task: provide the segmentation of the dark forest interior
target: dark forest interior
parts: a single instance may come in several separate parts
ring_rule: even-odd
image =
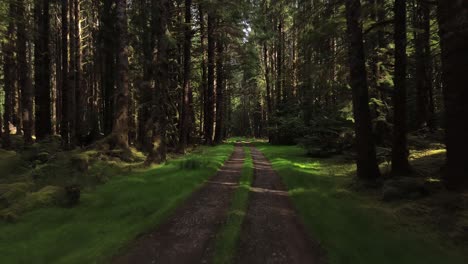
[[[152,251],[143,251],[156,245],[159,263],[468,263],[468,102],[468,4],[467,0],[41,0],[1,0],[0,9],[0,263],[147,263]],[[193,245],[172,237],[172,223],[184,222],[184,209],[206,225],[212,234],[192,227]],[[260,200],[292,213],[290,219],[255,204]],[[177,253],[158,244],[158,235],[185,249]],[[271,187],[271,193],[286,192],[284,202],[257,192]],[[224,190],[210,184],[212,178],[237,187]],[[274,220],[264,223],[254,216],[260,212]],[[270,237],[272,222],[283,228]],[[201,206],[205,200],[219,203],[208,208]],[[156,228],[152,241],[144,236]],[[286,238],[282,247],[273,243]],[[290,227],[298,221],[302,229]]]

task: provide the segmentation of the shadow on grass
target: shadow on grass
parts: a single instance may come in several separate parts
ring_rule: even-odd
[[[122,247],[140,233],[159,224],[186,198],[199,186],[206,180],[215,173],[229,156],[233,149],[233,145],[222,145],[205,149],[197,154],[190,154],[173,161],[142,171],[114,178],[104,185],[99,186],[92,192],[84,193],[80,205],[74,209],[56,208],[45,208],[36,210],[24,215],[18,223],[12,224],[0,223],[0,263],[90,263],[103,262],[117,250]],[[204,160],[203,164],[195,168],[185,168],[181,164],[191,159]]]
[[[405,226],[400,223],[409,219],[399,219],[400,215],[396,215],[391,207],[377,200],[375,196],[369,196],[351,191],[347,187],[352,180],[355,169],[354,163],[331,159],[312,159],[305,156],[303,150],[294,146],[272,146],[261,143],[257,147],[271,160],[274,169],[279,173],[287,187],[295,206],[311,234],[315,238],[319,240],[327,251],[330,263],[391,263],[431,263],[435,264],[446,263],[468,263],[468,253],[462,249],[446,242],[425,226]]]

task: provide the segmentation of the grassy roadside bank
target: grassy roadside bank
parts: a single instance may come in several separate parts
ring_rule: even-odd
[[[203,147],[191,154],[170,161],[165,164],[148,170],[114,178],[107,183],[97,187],[95,191],[83,194],[82,200],[79,206],[71,209],[63,208],[48,208],[38,209],[24,215],[21,220],[14,224],[0,223],[0,263],[101,263],[141,232],[153,227],[162,221],[186,198],[199,186],[219,169],[232,152],[234,147],[230,144],[213,147]]]
[[[346,186],[351,180],[351,174],[355,170],[354,164],[330,159],[312,159],[305,156],[303,149],[295,146],[273,146],[263,143],[256,143],[257,147],[267,156],[272,163],[273,167],[281,176],[288,189],[296,208],[313,237],[319,240],[327,252],[330,263],[382,263],[397,263],[401,264],[428,263],[438,264],[443,263],[457,264],[468,263],[468,253],[459,248],[444,241],[427,227],[414,224],[408,224],[409,219],[401,219],[400,215],[396,215],[390,206],[386,205],[379,201],[351,191]]]
[[[216,239],[215,246],[215,250],[213,259],[213,263],[218,264],[224,264],[231,263],[235,254],[240,234],[242,223],[246,213],[250,189],[253,179],[253,161],[249,147],[244,147],[245,155],[245,159],[241,174],[239,185],[234,195],[234,197],[229,210],[227,221],[220,231]]]

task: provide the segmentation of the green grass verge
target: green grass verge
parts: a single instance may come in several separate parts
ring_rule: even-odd
[[[0,263],[102,263],[139,234],[159,224],[186,198],[221,166],[233,150],[233,145],[221,145],[216,147],[201,148],[193,153],[147,170],[113,178],[107,183],[97,187],[95,191],[83,194],[80,206],[73,208],[45,208],[35,210],[24,215],[17,223],[11,224],[0,222]]]
[[[402,219],[392,211],[391,207],[386,205],[372,197],[350,191],[347,187],[351,180],[355,169],[354,164],[330,159],[315,159],[307,158],[304,154],[304,150],[294,146],[273,146],[263,143],[257,143],[258,148],[271,160],[274,169],[280,174],[289,191],[296,208],[313,237],[319,240],[327,253],[329,262],[333,264],[366,263],[373,264],[416,263],[435,264],[448,263],[446,264],[468,263],[468,251],[448,243],[425,226],[408,223],[409,219]]]
[[[250,189],[253,179],[253,162],[249,147],[245,147],[245,159],[242,170],[239,186],[234,195],[234,197],[229,210],[227,221],[220,231],[216,238],[215,245],[215,249],[213,259],[213,263],[220,264],[232,263],[236,250],[240,235],[241,227],[246,213]]]

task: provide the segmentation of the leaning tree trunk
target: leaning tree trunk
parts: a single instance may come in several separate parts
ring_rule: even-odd
[[[375,180],[380,174],[377,164],[375,146],[371,129],[371,121],[368,96],[368,90],[363,42],[363,38],[361,20],[361,5],[359,0],[347,0],[346,5],[347,31],[349,42],[350,85],[352,89],[353,107],[355,122],[357,157],[357,175],[360,179],[367,180]]]
[[[17,0],[17,17],[18,21],[17,25],[17,50],[18,72],[18,77],[21,94],[22,124],[24,141],[26,145],[32,144],[33,116],[33,90],[30,72],[30,67],[27,60],[27,39],[26,26],[27,24],[26,19],[25,4],[24,0]]]
[[[444,178],[448,188],[457,190],[468,189],[468,156],[465,151],[468,149],[468,127],[465,120],[468,115],[468,105],[466,101],[468,98],[468,90],[466,87],[468,68],[468,7],[465,0],[438,0],[438,15],[441,41],[442,55],[442,77],[445,106],[445,110],[447,157],[447,167]]]
[[[406,106],[406,74],[407,62],[406,47],[407,43],[406,30],[406,0],[396,0],[394,8],[395,15],[394,28],[395,50],[395,71],[394,78],[395,90],[393,96],[394,118],[393,143],[392,148],[392,175],[402,175],[407,174],[411,171],[408,160],[407,137],[406,135],[407,131],[406,119],[407,121]]]
[[[127,0],[118,0],[116,8],[117,12],[117,28],[118,32],[117,45],[117,84],[115,100],[115,110],[114,123],[112,133],[113,139],[116,146],[123,149],[128,149],[128,98],[129,94],[128,81],[128,72],[129,68],[128,55],[128,40],[127,17]]]

